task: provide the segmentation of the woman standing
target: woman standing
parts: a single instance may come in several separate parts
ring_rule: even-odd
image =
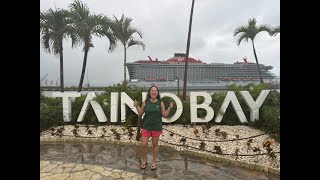
[[[151,166],[151,170],[155,170],[157,167],[156,161],[159,151],[159,144],[158,146],[159,137],[162,133],[162,117],[168,117],[170,111],[173,106],[173,102],[171,101],[167,111],[163,102],[161,101],[158,88],[155,86],[150,86],[146,100],[142,104],[141,109],[138,105],[137,101],[135,99],[134,105],[136,108],[139,116],[142,116],[144,112],[146,114],[142,120],[142,126],[141,130],[142,138],[142,164],[140,165],[141,169],[145,169],[147,164],[147,148],[148,142],[150,137],[152,137],[153,157]]]

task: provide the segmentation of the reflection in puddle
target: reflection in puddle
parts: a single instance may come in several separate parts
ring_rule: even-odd
[[[166,149],[160,149],[157,162],[157,171],[150,171],[150,166],[152,158],[152,153],[151,149],[148,149],[148,164],[145,170],[140,169],[139,165],[141,162],[140,157],[140,148],[136,146],[131,146],[108,144],[84,142],[64,143],[59,143],[40,143],[40,159],[47,161],[61,161],[70,163],[87,164],[97,165],[105,167],[124,170],[129,172],[140,173],[149,178],[158,178],[162,179],[176,177],[174,178],[189,179],[210,179],[214,178],[223,179],[247,179],[248,177],[260,179],[280,179],[279,176],[256,171],[253,171],[230,165],[210,161],[206,159],[183,154],[180,152],[164,150]]]

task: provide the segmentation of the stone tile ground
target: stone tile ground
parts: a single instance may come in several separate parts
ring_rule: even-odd
[[[139,169],[140,156],[138,147],[134,146],[129,146],[98,143],[82,142],[76,143],[64,142],[49,143],[41,142],[40,147],[40,179],[87,179],[93,180],[98,179],[173,179],[263,179],[267,180],[280,179],[280,176],[241,168],[230,165],[210,161],[206,159],[183,154],[184,153],[173,151],[161,150],[158,159],[158,168],[154,171],[150,171],[150,164],[152,156],[151,149],[148,150],[148,159],[149,165],[145,170]]]

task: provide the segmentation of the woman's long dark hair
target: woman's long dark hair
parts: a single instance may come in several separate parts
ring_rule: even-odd
[[[155,98],[158,99],[160,101],[161,101],[160,94],[159,90],[157,86],[154,85],[150,87],[148,92],[146,100],[149,100],[151,98],[150,93],[152,87],[155,87],[157,89],[158,93],[157,97]]]

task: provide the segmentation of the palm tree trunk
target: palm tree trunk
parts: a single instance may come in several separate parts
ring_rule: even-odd
[[[185,59],[186,59],[185,63],[184,76],[183,95],[183,100],[186,100],[187,83],[188,80],[187,79],[188,64],[189,52],[190,44],[191,34],[192,22],[193,12],[194,4],[194,0],[192,0],[191,13],[190,12],[189,26],[188,35],[187,44],[186,55]]]
[[[259,64],[255,49],[254,43],[253,39],[252,41],[253,49],[255,58],[257,65],[258,71],[259,73],[260,83],[263,83],[263,81],[261,73]]]
[[[63,68],[63,54],[62,41],[60,44],[60,88],[61,92],[64,92],[64,76],[63,71],[64,73]]]
[[[84,57],[82,70],[81,77],[78,89],[78,92],[81,92],[84,78],[86,66],[87,60],[88,50],[90,49],[86,48],[85,47]]]
[[[123,83],[125,86],[126,82],[126,46],[124,43],[124,79]]]

